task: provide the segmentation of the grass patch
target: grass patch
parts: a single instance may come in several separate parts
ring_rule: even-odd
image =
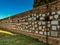
[[[0,33],[0,45],[46,45],[46,44],[35,39],[21,34],[11,35]]]

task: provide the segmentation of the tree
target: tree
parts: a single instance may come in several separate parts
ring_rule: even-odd
[[[34,7],[37,7],[45,4],[50,3],[54,1],[57,1],[55,0],[34,0]]]

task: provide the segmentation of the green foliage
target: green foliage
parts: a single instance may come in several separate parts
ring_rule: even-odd
[[[45,4],[50,3],[58,0],[35,0],[34,5],[34,7],[40,6]]]
[[[41,5],[53,2],[53,1],[57,1],[55,0],[40,0],[40,5]]]

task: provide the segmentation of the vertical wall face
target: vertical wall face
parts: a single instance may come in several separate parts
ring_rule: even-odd
[[[44,11],[45,13],[46,7],[47,6],[42,6],[35,9],[34,9],[31,11],[24,13],[19,16],[20,15],[13,17],[15,18],[7,18],[6,20],[2,20],[0,23],[0,27],[14,30],[18,30],[31,33],[38,34],[46,36],[46,31],[47,29],[48,30],[48,36],[51,37],[60,37],[60,31],[59,33],[60,27],[60,9],[59,11],[55,10],[55,12],[53,9],[56,9],[54,8],[59,6],[52,5],[52,8],[51,14],[50,16],[49,12],[45,14]],[[49,19],[45,17],[48,15],[50,17],[48,18],[52,20],[50,21],[49,22],[48,20],[47,25],[46,24],[46,23],[45,19]],[[46,26],[49,28],[46,29]],[[39,10],[37,9],[39,8]],[[59,8],[58,7],[58,9],[59,9]],[[32,12],[32,13],[31,14],[31,12]],[[39,12],[39,13],[38,14],[38,12]]]

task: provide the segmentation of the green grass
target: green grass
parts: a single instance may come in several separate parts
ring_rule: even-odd
[[[36,40],[33,38],[26,36],[25,36],[21,34],[17,34],[13,36],[11,35],[4,34],[0,33],[0,45],[46,45],[46,44],[37,40]]]

